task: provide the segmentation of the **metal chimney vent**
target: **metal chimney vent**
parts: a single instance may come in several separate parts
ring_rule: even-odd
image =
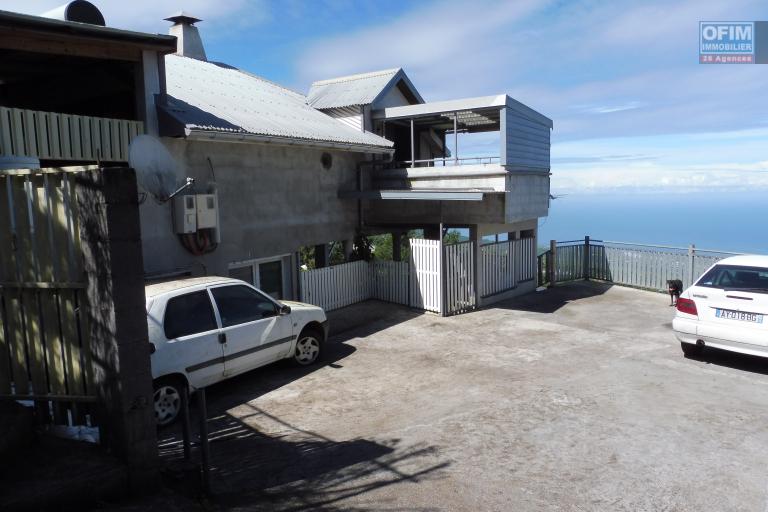
[[[84,23],[101,26],[105,26],[105,20],[102,14],[96,6],[85,0],[75,0],[66,4],[46,12],[40,16],[66,21]]]
[[[177,55],[193,58],[199,60],[206,61],[207,59],[203,43],[198,28],[193,25],[202,20],[182,11],[164,19],[173,23],[169,30],[169,34],[177,37]]]

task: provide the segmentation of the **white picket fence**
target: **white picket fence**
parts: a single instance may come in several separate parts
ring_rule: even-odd
[[[300,276],[301,301],[320,306],[327,310],[333,310],[366,300],[371,298],[373,289],[369,263],[364,261],[358,261],[307,271],[301,271]]]
[[[409,262],[383,261],[372,261],[370,265],[372,284],[372,297],[380,300],[402,304],[409,305],[409,281],[410,267]]]
[[[517,288],[518,283],[534,279],[536,271],[536,259],[534,238],[513,240],[484,245],[480,247],[480,293],[483,298]]]
[[[477,297],[475,291],[474,273],[475,269],[474,262],[474,242],[468,241],[444,246],[445,253],[446,289],[445,305],[446,313],[453,314],[464,312],[475,308],[477,304]]]
[[[441,281],[442,271],[440,254],[442,243],[437,240],[410,239],[411,258],[410,269],[412,276],[410,290],[410,306],[442,314],[442,304]]]

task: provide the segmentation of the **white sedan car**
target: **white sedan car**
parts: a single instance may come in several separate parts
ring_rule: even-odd
[[[240,280],[220,277],[204,277],[183,279],[150,285],[145,288],[149,335],[152,350],[151,365],[154,382],[154,405],[157,424],[164,425],[174,422],[180,411],[182,390],[185,386],[192,389],[201,388],[278,360],[292,358],[298,365],[310,365],[319,358],[328,333],[328,323],[324,311],[318,307],[295,302],[278,302],[259,290]]]
[[[736,256],[721,260],[710,268],[695,284],[683,292],[678,300],[676,316],[673,321],[673,329],[685,355],[690,356],[700,354],[705,346],[746,354],[768,357],[768,256]]]

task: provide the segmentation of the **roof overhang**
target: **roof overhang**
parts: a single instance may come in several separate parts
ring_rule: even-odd
[[[392,200],[410,200],[433,201],[482,201],[485,194],[494,192],[487,190],[457,189],[451,190],[441,189],[404,189],[402,190],[377,190],[355,191],[339,191],[339,198],[344,199]]]
[[[374,111],[372,118],[394,122],[403,121],[412,119],[418,122],[420,126],[427,124],[439,128],[452,129],[454,117],[456,117],[460,128],[469,131],[482,131],[499,130],[501,109],[508,108],[539,124],[552,128],[553,124],[552,120],[507,95],[501,95],[451,100],[387,108]]]
[[[0,11],[0,48],[46,53],[74,55],[81,53],[86,56],[111,58],[125,60],[136,60],[132,53],[116,51],[115,47],[121,46],[134,51],[139,50],[156,51],[162,53],[172,53],[176,51],[176,38],[172,36],[131,31],[83,23],[66,21],[5,11]],[[76,48],[62,46],[61,42],[82,43]]]
[[[268,144],[278,146],[297,146],[343,150],[371,154],[392,154],[395,150],[390,147],[319,140],[264,135],[240,132],[229,132],[189,128],[185,130],[187,140],[216,141],[238,143]]]

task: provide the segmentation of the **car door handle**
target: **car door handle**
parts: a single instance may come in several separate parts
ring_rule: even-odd
[[[222,333],[219,333],[218,338],[219,343],[222,344],[226,344],[227,342],[227,338],[226,333]]]

